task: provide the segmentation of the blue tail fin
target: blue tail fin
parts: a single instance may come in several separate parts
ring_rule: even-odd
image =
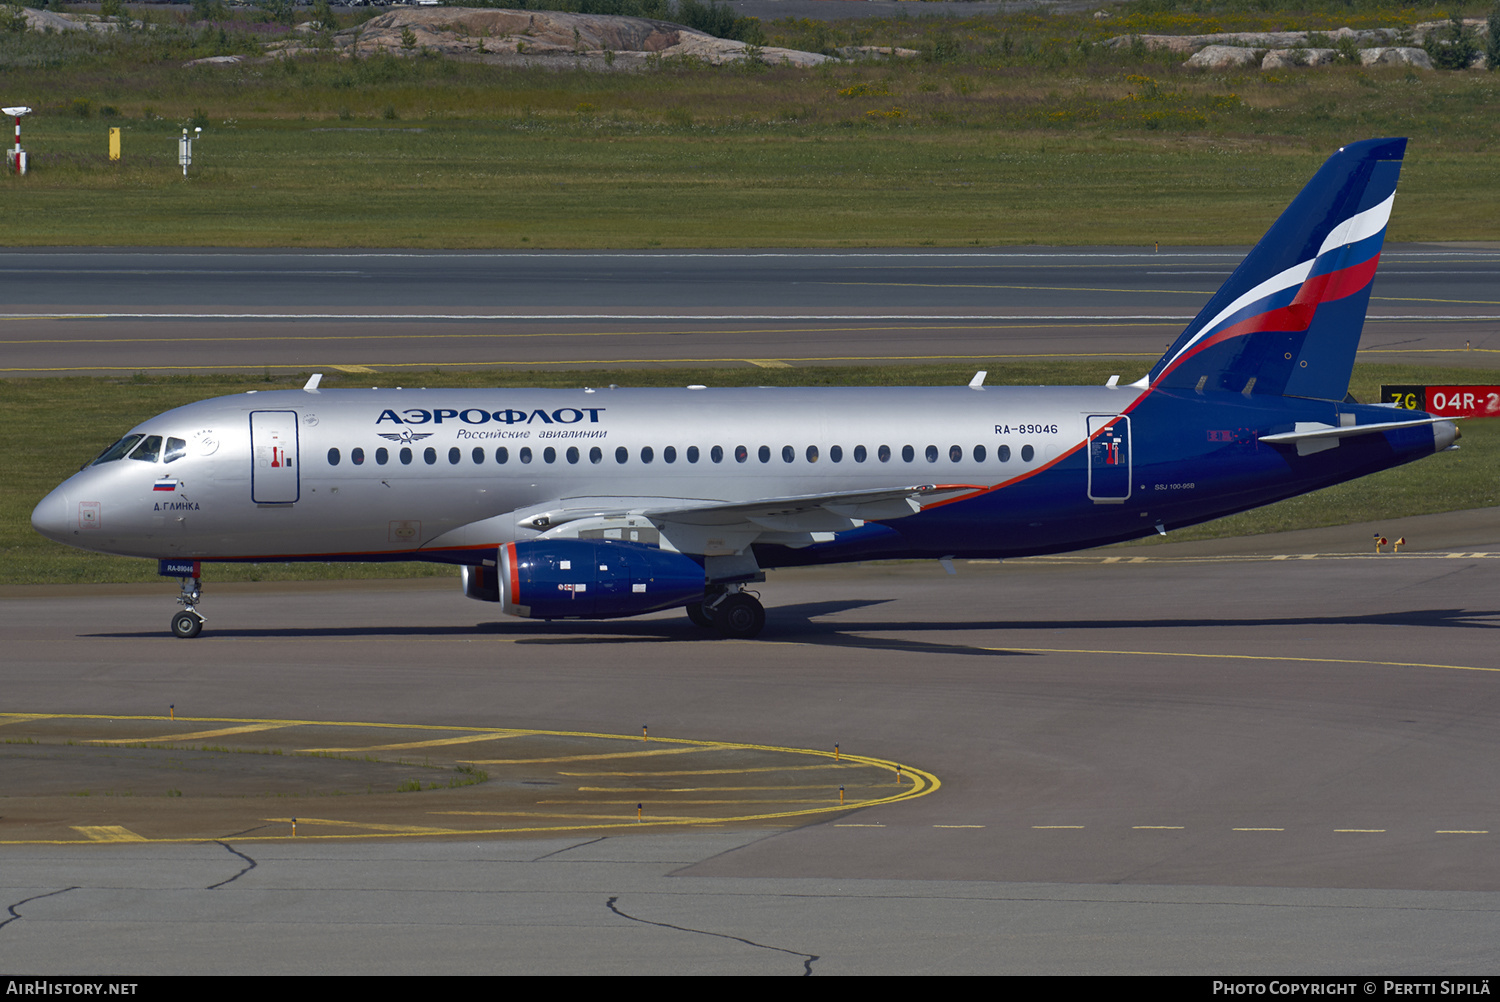
[[[1345,398],[1406,146],[1406,139],[1373,139],[1344,146],[1328,160],[1152,370],[1148,378],[1151,386],[1221,390],[1334,400]]]

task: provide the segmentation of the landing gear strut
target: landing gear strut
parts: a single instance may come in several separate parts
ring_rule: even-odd
[[[732,585],[733,590],[727,590],[715,596],[708,596],[701,605],[688,606],[688,615],[695,623],[706,626],[710,625],[726,637],[736,639],[749,639],[758,635],[765,625],[765,610],[757,597]],[[706,623],[701,621],[700,617],[708,619]]]
[[[171,621],[171,631],[175,637],[189,639],[198,636],[203,627],[203,617],[196,612],[195,606],[201,595],[201,579],[197,577],[189,578],[183,577],[181,581],[181,592],[176,601],[184,608],[174,615]]]

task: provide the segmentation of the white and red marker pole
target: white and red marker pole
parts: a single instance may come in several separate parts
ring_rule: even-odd
[[[21,118],[32,111],[29,107],[19,106],[0,109],[4,114],[15,117],[15,146],[11,154],[12,167],[14,172],[23,174],[21,139]]]

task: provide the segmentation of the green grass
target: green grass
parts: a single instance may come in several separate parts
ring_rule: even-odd
[[[1308,152],[1132,138],[1106,145],[1080,137],[915,131],[896,140],[870,129],[810,136],[750,128],[709,137],[651,134],[626,127],[558,125],[537,136],[493,124],[445,121],[413,129],[363,126],[357,131],[266,122],[213,129],[196,145],[194,174],[185,182],[165,154],[176,149],[172,132],[143,128],[126,133],[124,167],[61,160],[22,179],[1,179],[10,209],[1,240],[12,245],[99,245],[419,247],[780,247],[1045,244],[1253,243],[1264,229],[1267,207],[1286,203],[1334,147]],[[1500,159],[1417,144],[1410,151],[1402,179],[1402,203],[1389,234],[1393,240],[1479,240],[1500,237]],[[103,150],[105,129],[71,121],[32,128],[28,146],[65,151]]]
[[[199,399],[253,389],[291,388],[305,383],[306,374],[267,378],[244,376],[139,376],[128,379],[37,379],[0,381],[0,405],[15,427],[26,429],[0,457],[0,585],[145,582],[158,580],[153,561],[92,554],[46,540],[30,530],[29,513],[39,499],[134,424],[164,410]],[[1489,506],[1500,503],[1500,421],[1465,421],[1461,449],[1340,486],[1173,534],[1173,539],[1250,534]],[[612,373],[610,381],[633,386],[679,386],[692,383],[721,386],[774,385],[961,385],[970,379],[971,368],[959,366],[882,366],[851,368],[644,370]],[[216,564],[213,581],[333,580],[452,576],[452,568],[430,564]],[[988,380],[993,385],[1098,385],[1126,364],[1126,379],[1135,378],[1127,363],[1106,360],[1081,362],[1027,360],[1010,362]],[[1360,400],[1378,400],[1381,383],[1468,383],[1485,377],[1472,370],[1357,364],[1351,388]],[[597,383],[598,373],[551,372],[433,372],[430,384],[460,387],[519,386],[570,387]],[[366,385],[369,378],[328,374],[323,386]]]
[[[7,209],[0,242],[11,245],[373,246],[579,248],[1057,244],[1247,243],[1263,231],[1267,207],[1284,203],[1333,149],[1353,139],[1382,135],[1411,136],[1392,240],[1500,239],[1500,72],[1425,73],[1337,66],[1298,71],[1206,73],[1183,68],[1180,56],[1109,50],[1099,43],[1115,33],[1410,23],[1445,13],[1435,8],[1308,12],[1180,12],[1141,2],[1104,21],[1071,14],[847,22],[776,21],[765,26],[771,42],[817,49],[850,43],[911,45],[924,55],[911,61],[750,70],[676,63],[633,74],[507,68],[433,58],[332,58],[185,68],[184,58],[241,45],[246,38],[180,26],[104,39],[0,34],[0,73],[25,79],[35,98],[22,135],[34,168],[26,178],[0,177]],[[181,125],[205,124],[189,179],[175,165]],[[123,129],[124,160],[105,159],[110,127]]]

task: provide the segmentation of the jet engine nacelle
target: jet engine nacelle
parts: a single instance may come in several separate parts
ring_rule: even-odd
[[[480,601],[497,602],[501,601],[498,568],[494,566],[480,566],[462,565],[461,570],[462,589],[466,597]]]
[[[478,568],[465,572],[465,593],[471,597],[501,601],[505,613],[526,618],[609,618],[630,616],[702,602],[707,579],[702,564],[683,554],[636,543],[586,539],[538,539],[505,544],[499,547],[496,569]]]

